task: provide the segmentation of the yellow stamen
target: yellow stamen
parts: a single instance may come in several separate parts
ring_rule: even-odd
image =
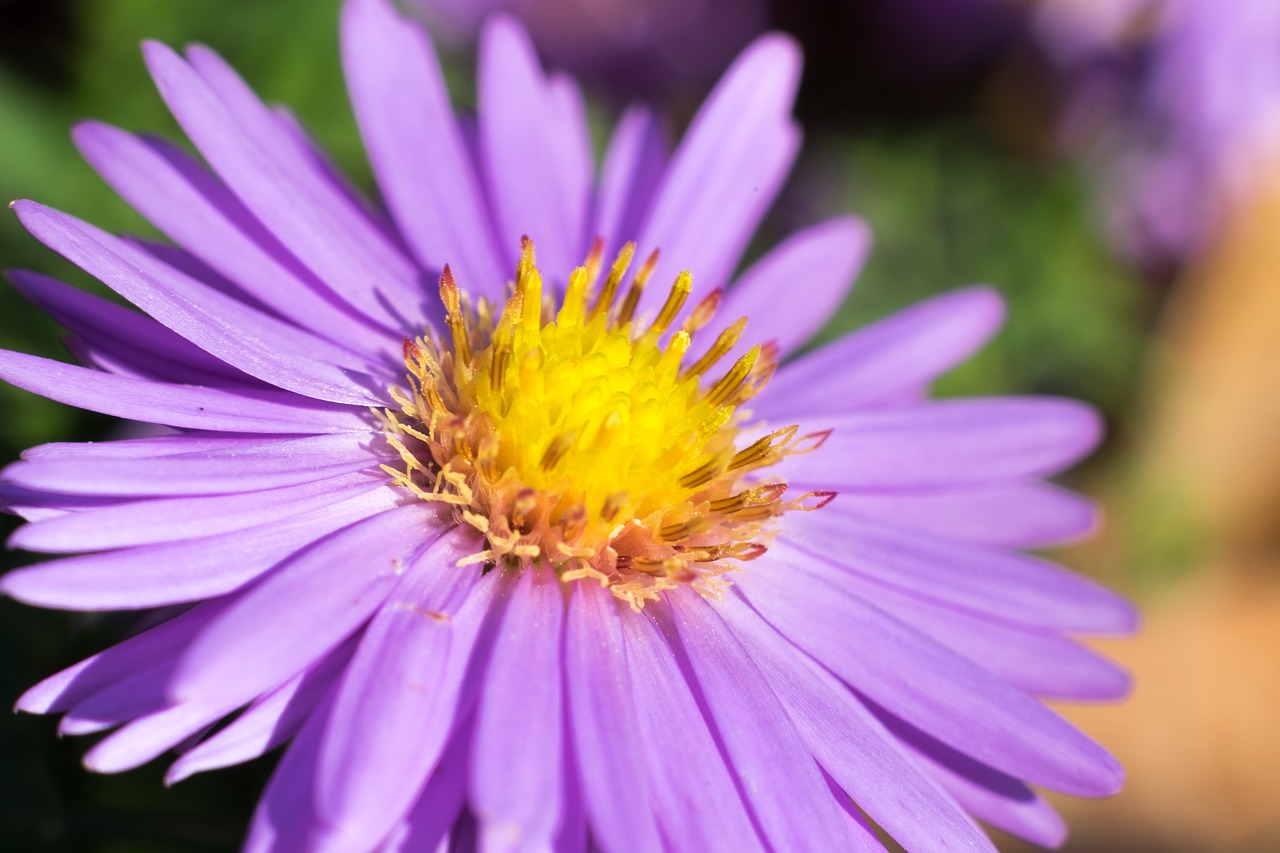
[[[719,596],[727,585],[722,575],[767,549],[771,519],[785,512],[814,509],[830,500],[830,493],[812,493],[784,502],[785,483],[760,483],[756,473],[792,453],[809,452],[826,438],[821,432],[798,438],[796,426],[779,429],[739,449],[738,433],[748,417],[739,407],[767,382],[777,362],[774,348],[756,345],[707,389],[701,377],[737,344],[745,327],[745,318],[729,326],[693,365],[682,366],[695,335],[709,324],[722,298],[717,290],[702,299],[675,325],[694,288],[689,272],[678,275],[662,307],[641,333],[633,330],[639,299],[657,264],[656,250],[641,266],[620,306],[614,300],[636,254],[633,242],[622,246],[594,300],[591,295],[601,272],[603,241],[597,239],[583,265],[571,272],[559,310],[547,304],[532,241],[525,237],[509,297],[502,306],[482,301],[471,307],[446,266],[439,281],[448,335],[404,341],[408,388],[389,391],[399,410],[377,413],[401,465],[383,467],[396,485],[421,500],[437,504],[484,537],[484,547],[458,563],[516,569],[536,563],[551,566],[565,582],[581,579],[600,582],[637,609],[678,584],[690,584],[705,595]],[[660,340],[675,327],[665,348]]]

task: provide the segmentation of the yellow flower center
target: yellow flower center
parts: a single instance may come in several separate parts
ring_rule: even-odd
[[[389,442],[400,452],[403,468],[384,466],[395,482],[423,499],[453,506],[457,519],[484,534],[485,548],[460,563],[507,567],[550,566],[564,581],[593,577],[638,608],[663,590],[685,582],[712,596],[723,588],[722,574],[766,550],[770,520],[789,510],[817,508],[832,499],[831,493],[810,493],[785,501],[786,483],[761,477],[760,471],[788,454],[816,449],[826,433],[799,437],[796,425],[770,432],[748,443],[738,439],[749,417],[740,407],[766,383],[777,365],[773,346],[755,346],[715,379],[704,379],[736,344],[746,325],[745,317],[722,332],[700,357],[685,365],[694,335],[709,323],[721,298],[718,290],[696,305],[672,332],[692,288],[689,272],[679,275],[657,317],[641,329],[633,316],[657,259],[657,252],[636,272],[621,303],[617,298],[634,256],[634,243],[624,246],[600,288],[601,242],[571,275],[559,311],[546,299],[531,240],[525,239],[511,294],[500,310],[482,299],[472,307],[446,266],[439,285],[449,333],[405,342],[408,389],[390,389],[400,410],[380,412]]]

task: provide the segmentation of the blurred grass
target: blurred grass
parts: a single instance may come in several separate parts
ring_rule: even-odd
[[[814,141],[776,221],[788,225],[851,209],[869,220],[877,240],[869,263],[847,304],[822,333],[825,340],[927,296],[973,282],[993,282],[1010,302],[1010,320],[993,344],[941,383],[942,394],[1026,392],[1067,394],[1092,401],[1122,431],[1152,311],[1151,299],[1103,249],[1090,228],[1086,192],[1068,166],[1013,157],[975,126],[949,119],[947,124],[847,137],[832,134]],[[221,52],[267,100],[288,104],[357,184],[368,187],[369,173],[348,107],[337,58],[337,0],[183,0],[85,0],[70,4],[75,23],[48,61],[68,62],[65,75],[40,66],[40,53],[23,53],[20,65],[0,64],[0,197],[37,199],[113,231],[155,235],[153,229],[111,193],[74,152],[67,129],[87,116],[132,129],[180,137],[147,76],[137,46],[146,37],[177,46],[200,40]],[[0,720],[0,749],[6,768],[0,775],[0,850],[157,851],[233,849],[269,769],[261,763],[192,780],[164,792],[156,765],[118,777],[94,777],[77,766],[88,740],[57,741],[52,720],[20,716]],[[104,646],[129,621],[46,613],[0,600],[0,648],[19,651],[0,668],[0,701],[9,702],[30,683]],[[0,385],[0,463],[33,443],[101,437],[107,421]],[[57,328],[8,289],[0,286],[0,346],[60,358]],[[101,293],[106,291],[28,237],[11,214],[0,217],[0,265],[40,269]],[[5,553],[0,562],[11,566],[26,558]]]
[[[823,214],[852,210],[869,221],[876,241],[867,264],[844,307],[819,334],[826,341],[929,296],[971,284],[992,284],[1009,303],[1006,325],[988,346],[937,384],[941,395],[1012,393],[1062,394],[1084,399],[1099,407],[1113,424],[1121,424],[1135,390],[1156,299],[1131,272],[1106,252],[1092,226],[1087,189],[1069,164],[1022,159],[994,145],[979,126],[953,122],[926,132],[902,132],[824,140],[795,183]]]

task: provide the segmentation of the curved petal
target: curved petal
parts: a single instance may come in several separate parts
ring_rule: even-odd
[[[270,384],[309,397],[330,402],[363,405],[385,403],[385,383],[364,373],[369,365],[353,353],[252,308],[169,267],[135,247],[68,215],[22,200],[13,204],[22,223],[34,236],[206,352]]]
[[[747,330],[737,349],[726,356],[726,364],[752,343],[775,342],[784,356],[800,347],[829,320],[846,295],[870,248],[870,231],[862,220],[852,217],[841,217],[800,231],[773,249],[744,273],[727,292],[724,303],[708,326],[698,334],[708,342],[740,317],[748,317]]]
[[[639,244],[642,256],[657,247],[663,254],[654,277],[657,283],[672,280],[680,270],[691,269],[694,282],[693,300],[727,282],[748,241],[779,188],[798,150],[799,132],[789,117],[798,82],[801,62],[798,46],[788,37],[776,33],[760,37],[739,56],[701,107],[676,151],[655,195]],[[642,304],[654,309],[666,295],[651,287]]]
[[[286,521],[277,521],[247,530],[56,560],[14,570],[0,578],[0,591],[32,605],[81,610],[135,609],[188,602],[234,591],[319,539],[343,527],[398,507],[400,499],[392,489],[375,489]]]
[[[73,138],[82,155],[121,196],[169,238],[278,315],[333,341],[356,346],[365,354],[385,353],[398,339],[384,328],[379,328],[317,280],[253,216],[223,183],[177,147],[161,140],[141,138],[105,124],[84,121],[74,129]]]
[[[465,812],[466,779],[471,742],[469,733],[464,725],[461,731],[456,731],[414,806],[402,823],[391,835],[379,853],[414,853],[439,850],[442,841],[447,839],[450,830]]]
[[[972,815],[1003,830],[1050,849],[1059,848],[1068,833],[1064,822],[1051,805],[1020,781],[985,765],[947,746],[881,709],[872,708],[901,747]]]
[[[97,443],[53,443],[26,450],[24,459],[0,470],[0,478],[31,489],[75,495],[134,497],[231,494],[308,483],[371,467],[382,459],[385,452],[375,438],[367,433],[347,432],[328,435],[279,438],[268,436],[216,436],[212,437],[168,436]]]
[[[683,850],[724,849],[738,851],[762,850],[766,847],[753,826],[735,774],[729,770],[709,721],[688,683],[671,645],[679,639],[666,637],[649,615],[625,609],[620,612],[639,735],[646,747],[643,758],[654,812],[668,849]],[[630,846],[623,849],[646,850],[651,848]],[[689,803],[698,803],[697,811],[689,808]],[[744,787],[754,780],[740,780]]]
[[[830,795],[826,782],[779,700],[745,650],[712,606],[695,592],[687,588],[666,593],[672,618],[686,654],[691,683],[695,683],[751,810],[774,849],[879,850],[880,846],[871,833],[852,833],[845,814]]]
[[[631,106],[617,124],[604,156],[597,196],[592,235],[605,239],[605,258],[612,258],[626,241],[637,239],[659,179],[666,164],[666,145],[660,121],[651,109],[640,106]]]
[[[368,432],[363,410],[345,406],[319,404],[289,392],[272,390],[231,390],[189,385],[173,385],[108,374],[26,354],[0,350],[0,380],[58,402],[126,419],[183,428],[246,433],[302,434],[309,433]]]
[[[842,490],[838,498],[824,511],[837,515],[846,515],[883,523],[886,527],[911,529],[933,536],[991,546],[1014,548],[1037,548],[1063,544],[1086,537],[1098,528],[1099,508],[1087,498],[1049,483],[1025,482],[999,482],[956,488],[925,491]]]
[[[862,329],[783,367],[752,404],[752,409],[763,416],[790,422],[797,417],[845,413],[895,400],[918,390],[965,359],[992,336],[1004,320],[1004,302],[992,288],[974,287],[930,299]]]
[[[480,636],[490,615],[487,609],[463,608],[469,598],[484,597],[494,578],[482,578],[478,567],[458,568],[456,562],[477,550],[474,532],[457,528],[432,544],[408,567],[388,599],[372,619],[338,687],[322,743],[316,778],[316,807],[326,844],[351,849],[388,835],[410,809],[459,724],[465,721],[469,710],[462,698],[464,681]]]
[[[230,71],[219,64],[208,50],[195,53],[203,66],[198,72],[165,46],[150,41],[144,45],[144,56],[162,97],[194,145],[251,212],[302,262],[345,300],[367,315],[392,328],[414,328],[418,319],[427,316],[420,274],[360,209],[321,172],[317,172],[310,152],[300,151],[295,140]],[[218,76],[219,89],[211,87],[209,77]]]
[[[1117,792],[1124,776],[1117,762],[1103,749],[1036,700],[851,594],[812,577],[795,583],[785,561],[774,552],[767,561],[778,570],[766,572],[759,561],[736,581],[754,608],[779,631],[861,693],[944,742],[997,769],[1051,789],[1079,796],[1101,796]]]
[[[133,718],[121,728],[97,743],[83,758],[84,767],[92,771],[102,773],[119,773],[141,766],[182,742],[203,731],[236,708],[223,703],[180,703]]]
[[[317,708],[325,704],[355,648],[354,638],[340,646],[318,663],[261,697],[227,726],[186,752],[177,759],[165,775],[165,785],[171,785],[197,773],[238,764],[257,758],[293,737]]]
[[[387,487],[387,479],[381,471],[367,471],[263,491],[247,491],[240,494],[132,501],[98,508],[89,508],[53,519],[24,525],[9,538],[9,547],[47,553],[78,553],[179,541],[237,531],[318,512],[374,489]],[[389,499],[383,509],[395,504]]]
[[[500,15],[487,21],[480,36],[478,83],[479,139],[501,247],[508,247],[508,263],[514,268],[521,234],[531,236],[537,247],[540,264],[555,281],[567,280],[569,273],[584,260],[586,217],[591,187],[591,162],[571,155],[591,150],[589,141],[573,138],[585,131],[578,113],[568,110],[563,86],[553,87],[544,76],[527,33],[512,19]]]
[[[992,843],[951,798],[941,791],[911,761],[889,731],[836,679],[816,665],[769,625],[738,596],[728,596],[718,608],[782,702],[818,762],[872,819],[908,850],[944,850],[949,848],[994,851]]]
[[[244,853],[308,853],[318,850],[312,838],[316,820],[314,802],[314,784],[321,738],[332,701],[327,699],[310,716],[297,737],[292,742],[277,765],[255,810],[243,848]]]
[[[7,274],[17,289],[71,332],[96,356],[95,366],[101,366],[100,359],[104,357],[129,369],[132,375],[162,381],[221,386],[261,385],[259,381],[202,350],[150,317],[38,273],[16,270]]]
[[[527,568],[512,589],[497,637],[477,711],[470,775],[470,803],[483,833],[495,846],[544,845],[551,841],[561,816],[563,786],[562,749],[563,728],[561,671],[564,600],[559,579],[551,571]]]
[[[65,712],[81,704],[94,695],[140,673],[169,672],[181,652],[201,630],[227,607],[229,598],[203,602],[156,626],[137,634],[42,681],[26,691],[16,702],[16,710],[37,714]],[[167,679],[167,674],[155,679],[161,684]]]
[[[472,293],[499,296],[512,272],[500,261],[505,255],[496,246],[484,196],[453,113],[434,49],[422,29],[403,18],[386,0],[355,0],[344,5],[342,23],[343,65],[355,114],[382,194],[419,263],[434,271],[449,263],[456,279]]]
[[[948,487],[1050,476],[1078,461],[1098,443],[1102,430],[1100,418],[1091,407],[1071,399],[1042,397],[948,399],[904,407],[817,418],[809,424],[834,430],[820,448],[810,453],[788,457],[770,471],[790,482],[823,489],[910,489]]]
[[[444,533],[430,508],[417,504],[393,509],[344,528],[296,556],[258,584],[238,596],[231,607],[205,628],[182,657],[169,689],[175,701],[216,701],[232,692],[247,701],[287,680],[339,645],[379,607],[395,585],[404,565],[420,548]]]
[[[1011,624],[879,585],[855,573],[840,570],[812,554],[795,553],[797,579],[813,576],[855,595],[950,650],[965,657],[1014,686],[1038,697],[1091,701],[1122,698],[1129,690],[1130,680],[1124,670],[1099,655],[1046,628]]]
[[[1030,628],[1079,633],[1130,633],[1137,625],[1137,612],[1126,600],[1095,582],[1041,559],[901,530],[828,512],[840,498],[826,509],[789,515],[780,540],[803,549],[809,556],[841,568],[881,587],[889,587],[966,611],[986,615]]]
[[[613,597],[592,583],[571,584],[565,636],[565,685],[571,732],[585,808],[594,835],[602,848],[619,851],[660,849],[659,833],[652,814],[650,786],[645,771],[645,749],[637,732],[635,701],[621,624]],[[602,672],[612,673],[612,678],[600,678]]]

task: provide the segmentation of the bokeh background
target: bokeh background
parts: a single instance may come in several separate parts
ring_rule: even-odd
[[[1127,764],[1126,792],[1108,801],[1059,801],[1072,828],[1072,851],[1280,851],[1280,145],[1280,2],[1269,0],[947,0],[413,0],[442,42],[457,102],[472,102],[472,37],[482,14],[503,6],[524,17],[549,63],[582,76],[600,136],[630,98],[657,99],[669,115],[673,139],[736,49],[770,26],[792,32],[805,47],[806,71],[798,106],[807,144],[788,188],[757,241],[762,248],[797,226],[846,210],[867,218],[876,236],[872,255],[847,303],[821,335],[826,339],[932,294],[977,281],[995,284],[1011,304],[1009,324],[986,350],[938,384],[939,394],[1049,393],[1085,398],[1102,410],[1110,431],[1104,447],[1066,480],[1102,502],[1108,523],[1095,539],[1052,556],[1133,595],[1146,613],[1142,634],[1104,643],[1135,674],[1135,693],[1124,705],[1062,708]],[[266,99],[288,104],[357,184],[371,185],[338,69],[336,0],[0,0],[0,197],[37,199],[117,232],[159,236],[96,178],[69,143],[68,127],[85,117],[179,138],[146,75],[137,49],[142,38],[210,44],[228,58]],[[119,777],[92,776],[78,766],[86,742],[56,739],[53,719],[0,715],[0,850],[217,851],[234,849],[274,758],[163,787],[160,762]],[[137,617],[46,613],[0,599],[0,702],[131,630]],[[120,425],[0,386],[0,464],[44,441],[105,439]],[[0,285],[0,347],[65,358],[55,325]],[[0,265],[47,271],[105,296],[109,292],[43,249],[6,214],[0,217]],[[27,558],[5,551],[0,566],[15,566]]]

